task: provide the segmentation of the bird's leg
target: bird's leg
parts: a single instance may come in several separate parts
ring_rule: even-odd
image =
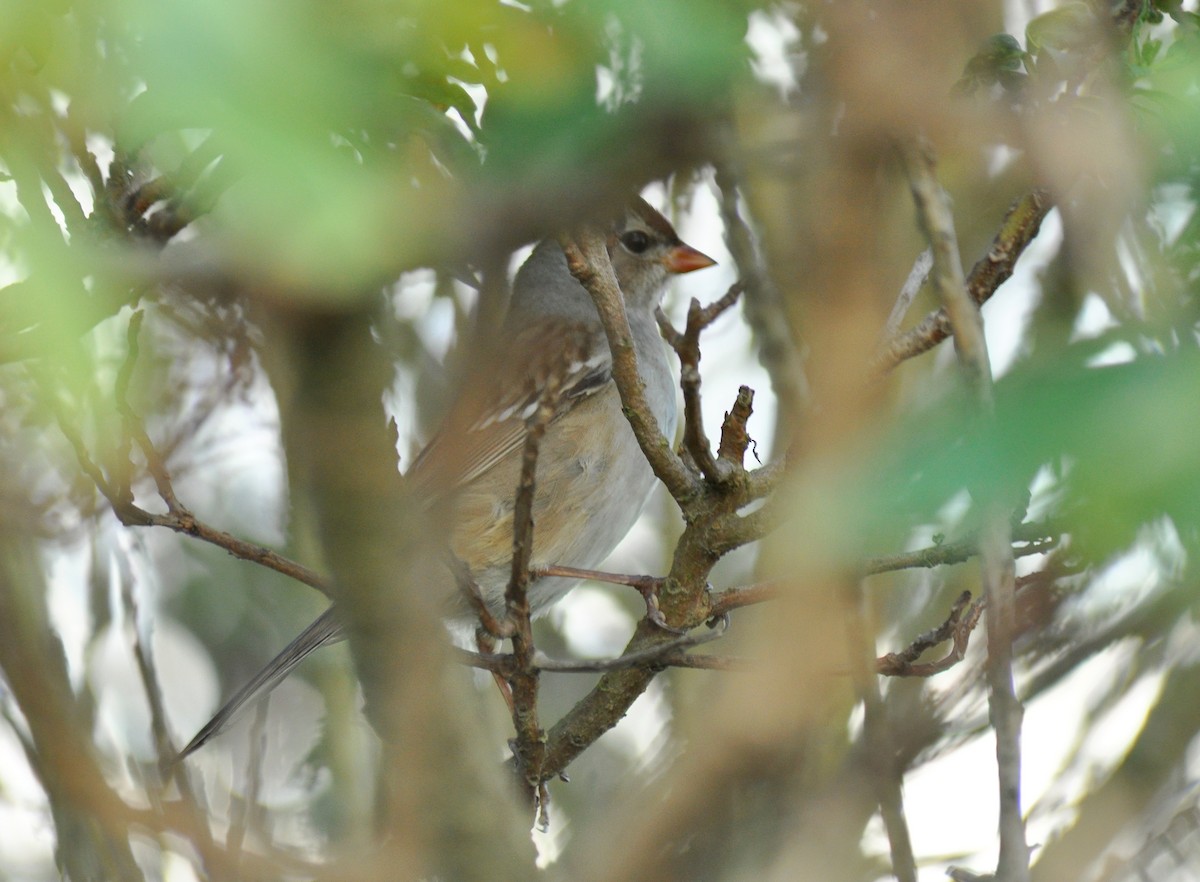
[[[475,641],[477,649],[482,655],[494,655],[498,642],[511,634],[511,625],[498,619],[491,611],[483,597],[481,589],[467,566],[456,555],[450,554],[447,562],[456,580],[459,589],[468,606],[474,611],[480,621],[475,630]],[[513,712],[514,704],[511,688],[507,680],[498,670],[492,670],[491,674],[511,716]]]
[[[642,595],[646,608],[646,616],[654,625],[671,634],[681,635],[687,632],[668,625],[659,606],[657,592],[664,580],[659,577],[608,573],[600,571],[565,566],[551,565],[535,569],[532,574],[536,578],[548,576],[589,580],[632,587]]]

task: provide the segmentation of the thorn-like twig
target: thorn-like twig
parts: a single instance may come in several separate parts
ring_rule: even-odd
[[[978,622],[985,606],[982,600],[972,602],[970,591],[964,591],[955,601],[947,618],[937,627],[919,635],[904,649],[897,653],[889,653],[876,660],[876,672],[881,675],[899,677],[929,677],[945,671],[962,661],[965,656],[971,634]],[[935,662],[919,663],[916,661],[924,652],[948,640],[952,640],[952,647],[945,656]]]
[[[694,297],[690,304],[685,328],[682,333],[675,331],[660,310],[656,315],[665,337],[678,356],[681,367],[681,385],[684,402],[684,448],[707,481],[719,485],[729,480],[735,472],[727,462],[723,463],[714,457],[704,428],[700,394],[701,378],[699,367],[701,356],[699,341],[701,333],[721,315],[736,303],[745,287],[739,282],[732,285],[724,296],[703,308]]]
[[[746,452],[752,442],[747,430],[747,423],[753,412],[754,392],[749,386],[741,385],[733,406],[726,414],[722,427],[718,455],[720,461],[738,466],[742,466]]]

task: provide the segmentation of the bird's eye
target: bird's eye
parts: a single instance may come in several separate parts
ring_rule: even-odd
[[[623,245],[631,252],[635,254],[642,254],[650,245],[650,238],[646,233],[640,230],[632,230],[623,234],[620,238]]]

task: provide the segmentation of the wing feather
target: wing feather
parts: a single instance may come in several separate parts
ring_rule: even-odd
[[[474,382],[463,392],[438,432],[415,459],[407,474],[422,497],[445,495],[473,481],[519,450],[525,439],[526,421],[533,415],[548,377],[555,373],[562,377],[551,423],[582,400],[601,390],[611,380],[611,356],[602,336],[589,332],[583,324],[547,317],[516,334],[507,351],[521,353],[523,357],[511,358],[495,369],[471,372]]]

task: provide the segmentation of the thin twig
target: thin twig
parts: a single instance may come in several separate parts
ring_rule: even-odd
[[[728,618],[718,617],[712,629],[684,635],[666,642],[611,658],[588,660],[561,660],[551,658],[540,652],[535,652],[531,661],[532,670],[539,672],[572,673],[599,673],[636,668],[688,667],[718,669],[732,669],[743,662],[709,656],[682,656],[683,651],[720,639],[728,628]],[[518,665],[511,654],[474,653],[460,648],[456,651],[460,661],[467,665],[500,674],[506,677],[512,676]]]
[[[1000,851],[996,874],[1000,882],[1026,882],[1029,878],[1029,853],[1020,803],[1021,725],[1023,710],[1015,694],[1012,668],[1015,627],[1015,582],[1011,532],[1007,511],[997,503],[990,503],[979,538],[982,576],[987,604],[989,707],[991,723],[996,735],[1000,815]],[[933,280],[952,328],[959,364],[973,385],[982,411],[989,416],[995,415],[991,369],[978,301],[968,292],[962,271],[949,200],[936,178],[933,154],[926,143],[906,147],[904,156],[920,224],[928,237],[934,257]]]
[[[894,739],[877,678],[871,664],[874,658],[877,626],[865,585],[859,580],[857,587],[857,604],[847,604],[846,618],[854,677],[864,708],[863,737],[866,748],[866,763],[870,781],[875,788],[877,800],[889,843],[893,872],[898,882],[916,882],[916,866],[910,834],[903,807],[902,782],[904,771],[894,747]]]
[[[548,802],[542,770],[545,756],[545,734],[539,724],[537,703],[539,672],[536,663],[528,591],[534,536],[533,508],[536,489],[536,471],[541,441],[555,412],[561,390],[561,371],[548,371],[535,411],[526,422],[521,470],[514,503],[511,572],[505,595],[506,620],[511,628],[514,668],[508,679],[512,692],[512,717],[516,735],[512,748],[529,795],[537,806],[540,826],[548,826]],[[560,356],[569,363],[581,358],[582,346],[576,345],[563,352]]]
[[[171,479],[165,463],[150,439],[143,422],[128,402],[128,389],[139,352],[139,334],[144,318],[144,310],[137,310],[132,314],[127,330],[127,355],[118,374],[114,392],[117,410],[122,417],[127,435],[135,440],[146,461],[147,469],[153,479],[159,494],[167,506],[168,513],[177,515],[183,510],[174,492]]]
[[[728,619],[723,617],[718,619],[711,630],[684,635],[667,642],[627,653],[612,659],[581,661],[558,661],[541,656],[537,663],[540,670],[569,673],[588,673],[613,671],[636,667],[648,667],[652,669],[664,666],[664,659],[677,653],[721,638],[728,628]]]
[[[898,653],[889,653],[876,660],[876,671],[879,675],[901,677],[929,677],[947,670],[962,661],[965,656],[970,636],[977,624],[985,605],[983,600],[972,602],[970,592],[964,591],[956,600],[946,620],[939,626],[917,636],[905,649]],[[922,653],[948,640],[953,640],[951,648],[945,656],[933,662],[921,663],[916,662]]]
[[[768,581],[726,589],[712,597],[711,609],[713,615],[725,615],[736,609],[777,599],[783,589],[780,583],[775,581]]]
[[[50,381],[41,375],[39,378],[55,416],[56,423],[73,450],[81,470],[88,476],[109,505],[117,519],[126,526],[161,527],[190,536],[223,549],[233,557],[263,566],[310,586],[332,597],[328,582],[315,571],[264,546],[237,538],[231,534],[214,528],[197,518],[188,509],[177,502],[177,512],[164,514],[151,513],[135,504],[131,498],[125,499],[90,456],[80,434],[74,426]]]
[[[502,640],[512,636],[513,626],[508,618],[497,618],[492,612],[483,597],[481,588],[467,565],[453,553],[447,555],[447,564],[455,578],[457,587],[471,609],[479,620],[484,633],[494,639]]]
[[[200,822],[206,815],[206,809],[182,766],[171,762],[176,752],[168,728],[161,684],[151,649],[142,638],[142,631],[139,625],[139,610],[134,588],[134,577],[123,558],[120,567],[120,594],[138,672],[149,709],[160,775],[165,779],[169,777],[174,780],[179,793],[181,805],[192,813],[198,829],[207,837],[204,846],[210,848],[214,845],[208,825]],[[161,795],[153,790],[147,789],[152,801],[160,809],[162,802]],[[200,848],[202,856],[206,849]]]
[[[907,569],[928,568],[964,562],[979,554],[978,534],[973,534],[962,540],[951,543],[941,543],[904,553],[867,558],[858,565],[856,571],[860,577]],[[776,599],[783,588],[781,581],[768,581],[726,589],[713,595],[711,606],[714,615],[725,614],[735,609]],[[1013,531],[1014,555],[1018,557],[1050,552],[1059,542],[1051,525],[1028,523],[1019,526]]]
[[[270,704],[269,700],[259,703],[252,725],[250,739],[251,748],[246,769],[247,791],[242,799],[236,801],[231,808],[230,826],[226,838],[226,852],[235,865],[240,863],[247,832],[255,826],[255,810],[258,806],[262,782],[263,761],[266,754],[266,725]],[[182,769],[182,764],[177,764],[178,768]]]
[[[661,629],[670,633],[679,634],[679,630],[668,625],[662,612],[658,601],[657,592],[663,581],[661,578],[647,575],[635,575],[617,574],[562,565],[551,565],[535,569],[532,575],[537,578],[549,576],[594,581],[631,587],[638,591],[645,603],[647,619]]]
[[[979,534],[973,534],[966,539],[953,543],[943,543],[908,552],[869,558],[861,564],[858,572],[862,575],[874,575],[906,569],[928,568],[965,562],[979,553]],[[1034,524],[1024,524],[1013,537],[1014,542],[1023,544],[1013,549],[1013,555],[1020,557],[1049,552],[1059,541],[1044,528]]]
[[[884,328],[883,337],[885,341],[897,334],[905,316],[915,297],[928,276],[933,263],[932,249],[926,248],[917,257],[895,303]]]
[[[751,660],[739,657],[704,654],[676,654],[666,656],[659,660],[658,664],[669,667],[703,670],[714,670],[732,672],[749,671],[753,665]]]

